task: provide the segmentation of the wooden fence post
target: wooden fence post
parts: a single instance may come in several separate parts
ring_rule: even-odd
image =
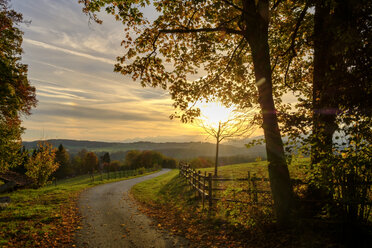
[[[201,192],[200,194],[201,186],[200,180],[201,172],[199,169],[198,174],[198,191],[199,195],[198,193],[199,197],[201,197]]]
[[[205,192],[206,186],[205,188],[206,184],[205,186],[206,182],[206,171],[204,171],[203,183],[202,198],[202,209],[204,210],[205,198],[206,190]]]
[[[194,179],[193,187],[195,191],[195,197],[198,197],[198,192],[196,184],[196,170],[194,170],[193,173],[193,181]]]
[[[252,201],[252,193],[251,182],[251,178],[250,171],[248,171],[248,188],[249,196],[249,200]]]
[[[212,173],[208,173],[208,194],[209,206],[209,210],[211,210],[212,206]]]
[[[256,204],[258,201],[257,189],[256,180],[256,174],[254,174],[254,178],[253,179],[255,180],[252,180],[253,190],[253,194],[254,198],[253,200]]]

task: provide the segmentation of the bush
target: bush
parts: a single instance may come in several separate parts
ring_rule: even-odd
[[[160,166],[164,168],[176,168],[177,166],[177,162],[175,159],[167,157],[156,151],[142,151],[132,150],[127,153],[125,160],[125,166],[126,166],[132,169],[135,169],[143,167],[146,168],[154,168],[156,165]]]
[[[137,173],[140,175],[145,173],[146,171],[147,170],[143,167],[137,169]]]
[[[35,180],[35,187],[41,187],[46,185],[51,174],[57,170],[59,166],[59,164],[55,162],[55,155],[56,149],[53,148],[52,145],[46,142],[40,142],[37,149],[34,152],[34,153],[30,159],[29,163],[25,166],[27,171],[26,175]]]
[[[190,161],[190,166],[193,168],[202,168],[213,167],[214,165],[214,163],[209,159],[201,157],[197,157],[199,158],[196,158]]]

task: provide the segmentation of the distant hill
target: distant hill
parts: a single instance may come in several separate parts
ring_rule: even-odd
[[[99,153],[104,152],[108,152],[111,154],[117,159],[125,156],[125,152],[131,150],[153,150],[161,152],[165,155],[180,159],[188,159],[200,156],[209,157],[213,157],[215,154],[215,144],[207,142],[171,142],[159,143],[142,141],[129,143],[109,142],[88,141],[80,140],[52,139],[47,141],[57,148],[61,143],[72,155],[83,149]],[[220,147],[220,156],[225,157],[243,155],[255,158],[259,156],[265,159],[266,155],[265,150],[263,146],[258,146],[248,149],[243,146],[237,146],[221,144]],[[32,149],[36,148],[38,141],[26,142],[26,141],[22,144],[28,149]],[[120,156],[115,156],[120,154]]]

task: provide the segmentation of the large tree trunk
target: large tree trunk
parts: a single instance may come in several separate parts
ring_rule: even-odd
[[[269,164],[268,166],[269,176],[274,203],[278,224],[282,226],[287,226],[291,220],[291,212],[293,205],[293,193],[287,164],[285,158],[284,150],[278,123],[276,111],[273,100],[272,83],[268,37],[269,6],[268,1],[260,1],[256,6],[255,1],[248,0],[244,2],[244,10],[251,14],[245,16],[245,22],[248,30],[245,36],[251,48],[256,81],[259,95],[259,102],[263,116],[263,127],[266,144],[266,151]]]
[[[314,62],[313,85],[313,133],[311,155],[311,161],[313,165],[318,163],[324,158],[325,154],[332,152],[332,138],[334,133],[337,128],[336,119],[336,107],[334,107],[334,97],[335,85],[329,77],[331,64],[332,55],[330,47],[333,43],[331,26],[330,5],[325,1],[318,1],[315,6],[314,25]]]

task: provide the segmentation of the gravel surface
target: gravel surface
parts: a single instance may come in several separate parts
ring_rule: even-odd
[[[141,177],[117,182],[100,185],[89,189],[82,193],[79,200],[79,208],[83,216],[82,229],[78,230],[76,237],[76,247],[104,247],[102,248],[117,247],[159,248],[166,247],[188,247],[187,241],[182,238],[168,234],[164,231],[157,229],[149,218],[137,210],[136,204],[129,199],[128,192],[134,184],[156,177],[169,171],[164,168],[162,171]]]

